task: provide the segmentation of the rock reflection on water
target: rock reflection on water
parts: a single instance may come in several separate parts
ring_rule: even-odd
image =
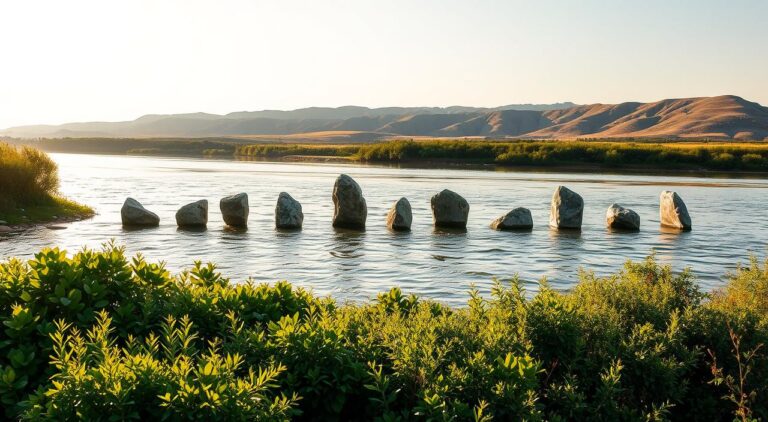
[[[335,234],[334,241],[331,247],[330,255],[343,260],[354,259],[350,262],[340,261],[347,265],[358,265],[361,260],[357,259],[364,257],[364,248],[365,232],[334,228]]]
[[[705,290],[722,284],[721,276],[748,258],[749,252],[764,256],[768,234],[768,218],[764,211],[768,180],[601,174],[568,174],[549,172],[378,167],[331,164],[278,163],[219,160],[53,154],[60,167],[63,194],[94,206],[99,214],[91,220],[67,224],[65,230],[51,230],[41,227],[0,239],[0,257],[29,257],[45,246],[60,246],[74,253],[84,246],[98,247],[112,238],[132,255],[141,251],[151,261],[166,261],[168,269],[175,272],[190,267],[195,260],[215,262],[223,273],[235,282],[252,278],[260,283],[285,280],[343,300],[366,300],[394,286],[452,304],[464,304],[472,282],[487,295],[494,277],[505,280],[518,274],[533,291],[544,276],[554,288],[567,289],[577,280],[580,267],[603,275],[618,271],[627,259],[641,260],[651,253],[678,271],[690,265]],[[239,192],[248,192],[251,208],[248,230],[225,227],[217,205],[210,208],[207,230],[178,230],[173,215],[181,205],[204,198],[215,205],[221,197]],[[361,185],[369,207],[367,227],[363,232],[332,229],[331,190],[339,173],[349,174]],[[557,184],[567,186],[585,198],[584,223],[581,231],[554,231],[548,227],[550,198]],[[443,189],[451,189],[466,198],[471,206],[467,230],[435,229],[432,225],[430,197]],[[683,233],[660,228],[658,210],[659,191],[676,190],[685,200],[693,220],[693,231]],[[160,227],[135,230],[121,228],[119,210],[126,196],[133,196],[161,217]],[[305,220],[301,231],[274,230],[274,206],[280,191],[286,191],[302,203]],[[605,209],[614,201],[641,214],[641,232],[612,231],[605,227]],[[530,208],[535,228],[526,232],[502,232],[489,229],[490,221],[516,207]],[[392,203],[404,195],[412,205],[413,219],[412,232],[392,232],[385,227],[385,216]]]

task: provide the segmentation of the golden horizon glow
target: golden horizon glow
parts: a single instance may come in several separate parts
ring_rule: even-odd
[[[768,1],[611,2],[594,0],[585,2],[473,1],[247,1],[243,0],[201,1],[182,0],[109,2],[88,0],[58,1],[5,1],[0,6],[3,65],[0,70],[0,128],[19,125],[68,122],[131,120],[145,114],[197,112],[225,113],[244,110],[291,109],[312,106],[496,106],[514,103],[609,103],[732,94],[767,105],[768,27],[763,21],[768,14]]]

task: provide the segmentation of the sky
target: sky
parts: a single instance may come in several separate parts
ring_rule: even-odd
[[[539,1],[491,0],[349,0],[266,1],[250,0],[123,0],[5,0],[0,3],[0,128],[26,124],[130,120],[145,114],[198,112],[223,113],[246,110],[291,109],[312,106],[497,106],[507,104],[573,101],[580,104],[649,101],[671,98],[733,94],[768,106],[768,0]]]

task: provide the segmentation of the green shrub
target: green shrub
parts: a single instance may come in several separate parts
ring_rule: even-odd
[[[726,169],[732,168],[737,164],[736,158],[733,154],[726,152],[722,152],[714,156],[712,160],[712,165],[717,168],[721,168]]]
[[[83,250],[71,256],[57,249],[45,249],[25,263],[15,258],[0,264],[0,397],[6,418],[63,420],[67,419],[350,420],[715,420],[768,418],[768,361],[763,346],[768,340],[768,264],[755,260],[732,275],[726,287],[710,295],[700,292],[691,272],[674,273],[651,258],[639,263],[628,262],[621,272],[606,278],[585,272],[573,290],[559,293],[543,283],[536,294],[525,292],[519,279],[494,284],[487,299],[472,288],[466,307],[452,308],[393,289],[370,303],[341,305],[282,282],[271,285],[233,284],[209,264],[196,263],[191,269],[173,277],[161,264],[150,263],[140,256],[128,261],[122,248],[109,244],[99,251]]]
[[[180,322],[169,316],[161,326],[159,335],[152,333],[141,339],[130,336],[120,346],[109,314],[101,310],[93,327],[83,334],[62,319],[56,323],[56,331],[51,334],[53,345],[51,364],[57,371],[50,379],[52,385],[42,394],[33,395],[24,417],[37,420],[193,420],[208,419],[248,421],[253,420],[287,420],[296,412],[292,409],[298,397],[271,396],[278,385],[276,379],[286,367],[275,365],[257,369],[246,367],[243,357],[238,354],[221,354],[217,341],[210,342],[207,350],[198,350],[195,341],[198,336],[189,317],[184,317]]]
[[[760,168],[764,166],[766,161],[761,154],[750,153],[742,155],[741,160],[744,165],[748,168]]]

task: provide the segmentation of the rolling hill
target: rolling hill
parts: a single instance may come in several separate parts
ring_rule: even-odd
[[[335,108],[314,107],[289,111],[270,110],[251,112],[236,112],[225,115],[200,113],[165,115],[146,115],[132,121],[76,123],[54,126],[44,125],[15,127],[0,131],[0,135],[19,138],[48,137],[232,137],[305,135],[299,137],[331,141],[334,133],[343,133],[345,141],[368,141],[396,136],[439,137],[537,138],[544,139],[594,138],[704,138],[748,140],[768,140],[768,108],[736,96],[725,96],[670,99],[649,103],[629,102],[618,104],[576,105],[570,102],[547,105],[511,105],[494,108],[454,107],[443,108],[425,107],[403,107],[371,108],[351,106]],[[354,136],[360,132],[360,140]]]

